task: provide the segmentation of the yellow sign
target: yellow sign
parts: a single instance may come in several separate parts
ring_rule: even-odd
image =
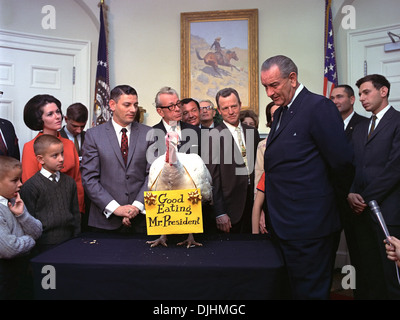
[[[144,196],[146,214],[147,235],[153,235],[182,234],[187,233],[202,233],[203,231],[201,196],[199,189],[187,189],[183,190],[157,191],[145,191]]]

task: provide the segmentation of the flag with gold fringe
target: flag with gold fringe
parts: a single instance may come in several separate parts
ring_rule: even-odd
[[[332,20],[331,0],[326,0],[325,13],[325,42],[324,55],[325,53],[324,62],[324,78],[323,95],[328,98],[330,98],[331,92],[334,87],[338,85],[337,79],[336,60],[334,44],[334,36]]]
[[[100,4],[100,28],[98,48],[98,54],[96,76],[95,86],[94,107],[92,126],[96,126],[108,121],[111,117],[111,112],[108,105],[109,101],[110,92],[109,83],[109,67],[108,60],[107,37],[104,12],[105,6],[104,1],[102,0]]]

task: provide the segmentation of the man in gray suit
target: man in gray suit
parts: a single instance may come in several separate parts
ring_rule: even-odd
[[[92,201],[89,214],[89,225],[100,232],[106,230],[118,232],[146,233],[146,228],[144,215],[140,213],[144,210],[144,193],[147,189],[148,175],[150,165],[146,158],[146,152],[152,142],[147,139],[148,133],[152,128],[134,121],[138,108],[138,96],[135,89],[125,84],[114,88],[111,92],[109,106],[113,113],[112,119],[105,123],[87,130],[84,143],[82,163],[82,181],[86,192]]]

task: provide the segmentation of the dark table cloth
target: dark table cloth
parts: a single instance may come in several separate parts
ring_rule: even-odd
[[[31,260],[34,274],[35,299],[119,299],[164,300],[235,299],[247,300],[266,299],[287,299],[288,295],[287,275],[279,252],[268,237],[263,235],[195,235],[196,240],[202,242],[203,246],[188,248],[175,245],[176,243],[186,238],[186,236],[169,236],[168,248],[160,247],[151,248],[145,241],[155,239],[155,236],[127,236],[94,233],[81,235],[41,254]],[[42,281],[48,274],[46,264],[55,268],[55,289],[43,289]]]

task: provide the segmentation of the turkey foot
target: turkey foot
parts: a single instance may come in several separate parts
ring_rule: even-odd
[[[187,246],[185,247],[190,248],[192,246],[202,246],[202,244],[195,241],[193,235],[194,234],[189,234],[187,239],[184,241],[176,244],[179,246],[182,245],[187,244]]]
[[[159,238],[153,241],[148,241],[145,243],[150,244],[152,245],[149,247],[155,247],[161,244],[163,246],[167,247],[167,236],[165,235],[161,235]]]

